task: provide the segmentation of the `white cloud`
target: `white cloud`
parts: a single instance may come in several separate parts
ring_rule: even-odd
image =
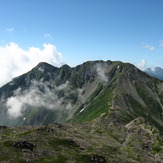
[[[6,28],[5,31],[9,32],[13,32],[14,30],[14,28]]]
[[[150,67],[151,71],[155,72],[156,71],[156,67],[152,66]]]
[[[21,102],[20,99],[15,97],[10,97],[12,98],[9,98],[6,105],[8,108],[8,114],[13,117],[16,118],[20,116],[21,116],[22,112],[21,114],[23,106],[22,100]]]
[[[28,109],[29,106],[33,108],[33,109],[37,107],[42,107],[48,109],[60,111],[67,110],[67,111],[71,109],[72,107],[71,103],[67,102],[67,104],[63,98],[59,98],[55,92],[55,90],[50,90],[48,86],[48,83],[43,83],[35,81],[33,81],[33,83],[29,89],[23,91],[19,88],[15,91],[13,96],[7,99],[6,103],[7,111],[10,117],[15,118],[22,116],[22,112],[27,109]],[[60,85],[60,89],[63,88],[64,90],[65,86],[69,86],[68,85],[67,81],[65,84]],[[43,91],[44,92],[40,91],[40,86]]]
[[[27,72],[28,71],[38,64],[40,62],[46,62],[55,66],[60,66],[61,64],[62,57],[61,53],[59,53],[54,45],[50,44],[43,44],[43,49],[40,49],[35,47],[31,47],[27,50],[22,49],[19,45],[14,43],[10,43],[10,44],[3,46],[5,47],[0,46],[0,77],[1,75],[0,82],[0,86],[4,85],[5,84],[11,80],[13,78]]]
[[[155,48],[153,46],[146,44],[145,43],[144,48],[145,48],[151,51],[153,51]]]
[[[108,76],[106,75],[107,69],[107,67],[103,65],[99,64],[97,64],[96,67],[97,73],[100,79],[107,83],[108,81]]]
[[[163,46],[163,40],[160,40],[160,46]]]
[[[145,70],[147,66],[147,63],[145,59],[142,59],[140,63],[138,64],[138,68],[142,69],[140,70]]]
[[[44,34],[44,37],[49,39],[53,39],[52,35],[50,34]]]
[[[64,82],[66,83],[60,85],[55,88],[57,90],[62,90],[68,88],[69,84],[69,81]]]

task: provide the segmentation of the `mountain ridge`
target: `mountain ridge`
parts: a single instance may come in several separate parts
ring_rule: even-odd
[[[161,163],[163,159],[162,155],[163,147],[163,82],[141,71],[131,64],[115,61],[89,61],[72,68],[68,65],[64,65],[60,68],[54,67],[46,63],[40,63],[30,71],[14,79],[0,89],[0,145],[2,149],[0,152],[0,161],[39,162],[62,162],[69,163],[74,162],[103,163],[108,162],[113,163],[117,162],[132,163],[156,162]]]
[[[8,108],[4,112],[14,111],[11,101],[14,100],[22,101],[19,114],[22,120],[20,124],[31,125],[33,121],[40,121],[33,124],[43,124],[37,117],[43,118],[45,113],[48,112],[47,117],[55,116],[61,117],[57,120],[51,121],[46,123],[70,121],[74,122],[77,121],[92,120],[105,113],[112,121],[116,122],[127,123],[137,117],[142,116],[156,124],[156,126],[162,129],[162,92],[160,91],[162,88],[162,82],[149,76],[149,75],[141,71],[131,64],[117,61],[113,62],[108,60],[107,62],[99,60],[101,61],[87,61],[82,64],[72,68],[68,65],[64,65],[58,68],[44,62],[40,63],[30,71],[14,79],[9,83],[1,88],[0,89],[0,94],[1,98],[6,99],[6,102],[1,105],[6,109],[6,103],[8,104]],[[28,98],[29,94],[33,100],[43,101],[43,103],[39,102],[35,106],[34,102],[24,101],[26,100],[22,96]],[[31,111],[30,117],[35,116],[26,124],[26,122]],[[38,95],[39,99],[35,99]],[[45,100],[45,99],[47,100],[47,105]],[[153,111],[151,116],[152,109]]]

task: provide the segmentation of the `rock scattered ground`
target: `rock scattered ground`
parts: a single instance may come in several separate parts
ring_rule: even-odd
[[[128,124],[124,126],[119,126],[115,124],[108,123],[106,119],[97,119],[93,122],[89,123],[67,124],[52,124],[44,126],[24,127],[0,127],[0,162],[38,162],[75,163],[87,163],[106,163],[104,162],[113,163],[142,163],[146,162],[151,163],[163,163],[163,141],[162,136],[156,128],[152,125],[144,120],[143,118],[139,117]]]

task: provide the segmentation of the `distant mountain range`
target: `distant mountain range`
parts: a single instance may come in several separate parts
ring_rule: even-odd
[[[30,71],[12,80],[12,81],[0,88],[0,136],[2,140],[0,144],[2,148],[0,152],[0,160],[14,162],[14,161],[39,162],[92,162],[96,163],[109,162],[123,162],[127,163],[144,162],[161,162],[163,158],[162,154],[163,150],[162,136],[163,130],[163,81],[156,79],[141,71],[131,64],[127,63],[107,61],[89,61],[72,68],[66,64],[58,68],[43,62],[39,64]],[[29,126],[31,127],[8,128],[5,126]],[[147,69],[148,73],[151,69]],[[10,151],[11,154],[6,154]]]
[[[147,73],[151,76],[152,76],[161,80],[163,80],[163,69],[159,67],[154,67],[156,68],[148,68],[144,71]]]

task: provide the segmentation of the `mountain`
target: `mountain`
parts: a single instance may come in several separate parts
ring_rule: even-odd
[[[148,68],[144,71],[147,73],[151,76],[152,76],[161,80],[163,80],[163,69],[159,67],[154,67],[156,68]]]
[[[67,65],[64,65],[59,68],[54,67],[46,63],[41,63],[27,73],[12,80],[11,82],[0,88],[1,105],[0,112],[0,123],[3,125],[15,126],[30,125],[42,125],[57,122],[84,122],[91,121],[100,116],[115,123],[126,124],[138,117],[143,117],[162,131],[163,131],[163,118],[162,114],[163,108],[163,82],[149,76],[132,65],[128,63],[105,61],[89,61],[72,68]]]
[[[89,61],[72,68],[66,64],[59,68],[45,63],[40,63],[30,71],[14,79],[9,83],[0,88],[0,145],[1,149],[0,154],[0,161],[16,162],[69,162],[116,163],[120,162],[124,163],[155,162],[161,163],[163,159],[163,81],[156,79],[141,71],[131,64],[127,63],[107,61]]]
[[[1,124],[6,125],[38,125],[51,123],[56,122],[62,122],[66,120],[71,117],[78,107],[84,103],[87,98],[93,93],[97,86],[96,85],[100,80],[95,66],[104,62],[96,61],[98,62],[88,62],[78,66],[74,68],[70,68],[68,65],[64,65],[60,68],[54,67],[46,63],[41,63],[29,72],[21,76],[14,79],[9,83],[0,89],[1,105]]]

